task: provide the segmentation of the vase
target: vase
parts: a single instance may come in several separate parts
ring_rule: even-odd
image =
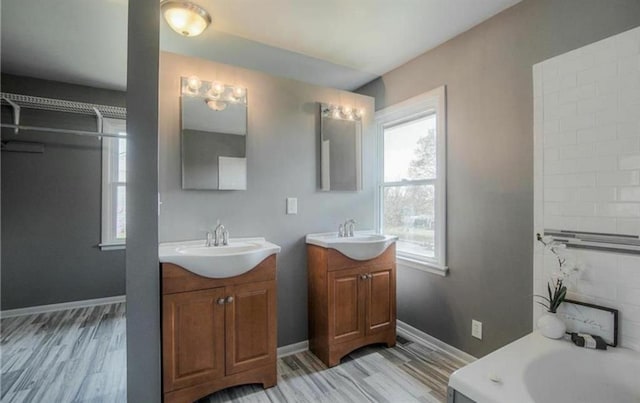
[[[548,338],[555,339],[559,339],[563,337],[566,330],[566,326],[562,320],[558,318],[556,313],[547,312],[539,318],[537,322],[537,326],[542,335]]]

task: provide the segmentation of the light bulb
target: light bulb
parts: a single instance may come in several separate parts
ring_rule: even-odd
[[[339,119],[341,115],[339,108],[335,107],[334,107],[332,112],[333,118]]]
[[[207,106],[211,109],[215,111],[222,111],[227,108],[227,104],[226,102],[214,99],[207,99],[206,102]]]
[[[200,88],[202,84],[201,80],[196,76],[192,76],[187,79],[187,87],[193,92],[197,92]]]
[[[214,82],[212,85],[211,89],[213,93],[219,96],[224,90],[225,89],[224,84],[223,84],[219,82]]]
[[[342,113],[345,115],[350,115],[352,113],[352,109],[351,108],[347,106],[348,107],[342,107]]]
[[[246,93],[246,92],[245,88],[239,87],[235,87],[233,91],[233,94],[236,99],[240,99],[243,98]]]
[[[362,118],[362,117],[364,114],[364,109],[360,108],[361,109],[355,109],[354,112],[356,118]]]

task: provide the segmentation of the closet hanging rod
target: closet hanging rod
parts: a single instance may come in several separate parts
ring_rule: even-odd
[[[71,134],[90,137],[94,137],[101,138],[99,137],[118,138],[126,138],[127,136],[123,134],[102,133],[91,131],[76,130],[33,126],[16,125],[12,124],[2,123],[0,127],[5,128],[11,128],[20,130],[33,131],[47,132],[54,133],[62,133]]]
[[[9,105],[13,102],[19,106],[25,108],[45,110],[92,115],[96,115],[95,110],[98,110],[102,116],[107,118],[126,119],[127,112],[125,107],[121,107],[80,102],[57,99],[32,96],[28,95],[0,92],[0,97],[4,103]]]

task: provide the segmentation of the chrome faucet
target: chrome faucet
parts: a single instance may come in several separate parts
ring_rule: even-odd
[[[208,231],[206,233],[206,239],[205,243],[206,247],[211,247],[213,244],[213,236],[212,232]]]
[[[345,232],[345,228],[344,224],[340,224],[338,228],[338,236],[340,237],[344,237],[346,236]]]
[[[355,219],[350,219],[344,222],[344,236],[348,237],[352,237],[354,236],[355,226],[356,222]]]
[[[214,231],[214,235],[213,246],[220,246],[221,242],[224,246],[228,245],[228,238],[229,234],[227,230],[225,230],[225,228],[223,224],[219,223],[216,227]]]

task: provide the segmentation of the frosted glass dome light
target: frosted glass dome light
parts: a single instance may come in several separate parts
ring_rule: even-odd
[[[208,12],[203,8],[191,2],[185,1],[180,1],[166,0],[161,3],[161,7],[165,20],[172,29],[178,33],[184,36],[190,37],[199,35],[211,24],[212,20]]]

